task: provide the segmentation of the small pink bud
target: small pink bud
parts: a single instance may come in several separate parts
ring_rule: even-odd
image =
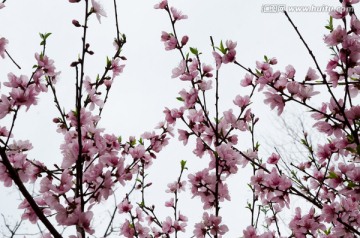
[[[189,39],[189,37],[185,35],[186,36],[183,36],[181,40],[181,44],[182,46],[186,45]]]
[[[81,26],[79,22],[78,21],[74,19],[73,21],[72,19],[72,24],[76,27],[80,27]]]
[[[278,63],[277,59],[275,58],[271,58],[269,62],[269,64],[274,65]]]

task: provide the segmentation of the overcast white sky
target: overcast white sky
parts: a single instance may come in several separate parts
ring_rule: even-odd
[[[133,135],[139,136],[144,131],[151,130],[160,121],[164,119],[162,112],[165,106],[170,107],[178,106],[176,99],[177,93],[188,85],[171,78],[171,70],[181,61],[177,51],[166,52],[160,38],[161,31],[171,31],[170,23],[165,12],[152,8],[158,1],[150,1],[118,0],[120,31],[126,34],[128,42],[124,48],[124,54],[128,59],[124,72],[115,82],[108,103],[105,107],[101,124],[109,132],[126,137]],[[177,23],[177,30],[179,35],[187,34],[190,38],[188,45],[199,49],[203,54],[203,61],[213,64],[209,36],[213,36],[216,44],[221,40],[231,39],[237,42],[237,60],[244,65],[253,68],[256,60],[261,60],[265,54],[270,57],[277,57],[281,71],[287,64],[293,64],[299,75],[314,65],[301,42],[284,15],[280,13],[263,13],[264,4],[285,4],[289,6],[320,6],[325,5],[339,6],[338,1],[319,0],[285,1],[195,0],[170,0],[169,4],[181,10],[190,17]],[[0,36],[9,39],[8,51],[23,69],[19,71],[8,59],[0,60],[0,81],[6,81],[8,72],[29,75],[35,62],[34,53],[40,51],[38,32],[51,32],[47,47],[47,55],[54,60],[58,71],[61,71],[61,79],[57,86],[62,105],[68,110],[73,109],[74,79],[75,71],[68,66],[75,60],[80,52],[80,29],[72,26],[71,19],[82,21],[82,4],[71,4],[64,0],[30,0],[24,1],[6,0],[6,7],[0,10]],[[30,156],[44,161],[50,165],[61,160],[61,155],[58,148],[62,137],[55,132],[56,127],[52,122],[52,118],[58,117],[50,94],[41,96],[39,105],[33,108],[27,113],[21,112],[14,133],[17,139],[30,139],[35,147]],[[179,167],[178,160],[187,160],[191,172],[203,167],[203,163],[208,163],[205,158],[201,161],[192,155],[193,147],[184,147],[174,138],[171,144],[158,158],[153,167],[154,173],[151,178],[157,186],[153,186],[156,196],[150,197],[160,207],[169,196],[164,193],[167,182],[175,180]],[[102,25],[94,18],[89,23],[89,42],[96,55],[88,58],[86,74],[93,78],[103,70],[106,56],[111,56],[114,49],[112,43],[115,33],[112,0],[101,0],[108,17],[102,19]],[[325,26],[329,18],[327,12],[294,12],[289,14],[314,52],[323,68],[331,53],[321,41],[326,31]],[[244,228],[249,224],[248,213],[244,208],[248,194],[246,184],[249,179],[249,171],[244,171],[234,178],[230,186],[233,202],[224,205],[225,220],[231,231],[226,237],[239,236]],[[232,106],[232,100],[236,94],[247,93],[238,85],[245,72],[233,65],[225,65],[220,75],[220,96],[222,112]],[[268,107],[263,106],[260,96],[253,109],[261,118],[257,136],[259,140],[276,138],[275,131],[269,129],[275,118]],[[0,189],[1,195],[0,211],[7,214],[17,207],[17,203],[2,202],[9,198],[16,198],[17,193],[12,189]],[[199,217],[195,222],[199,220],[202,213],[193,210],[201,204],[197,201],[187,202],[181,200],[184,206],[184,210]],[[240,144],[245,149],[249,143],[246,136]],[[7,121],[1,121],[1,126],[6,125]],[[192,233],[192,227],[188,227],[187,231]]]

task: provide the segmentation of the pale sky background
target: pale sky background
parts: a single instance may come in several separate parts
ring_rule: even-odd
[[[180,56],[177,51],[165,51],[163,44],[160,40],[161,30],[170,32],[171,26],[166,12],[152,8],[158,1],[118,0],[118,8],[120,31],[126,34],[128,42],[124,47],[123,55],[127,57],[125,71],[115,81],[111,91],[109,102],[105,106],[102,120],[100,126],[105,127],[107,131],[126,138],[131,135],[137,136],[154,128],[158,122],[164,119],[162,112],[165,106],[171,108],[179,106],[176,99],[180,90],[189,86],[185,83],[171,77],[171,70],[179,64]],[[310,65],[314,69],[314,64],[291,25],[282,13],[262,13],[262,5],[267,4],[285,4],[289,6],[339,6],[339,2],[324,0],[288,1],[192,0],[170,0],[169,4],[176,7],[190,18],[177,22],[177,33],[181,36],[185,34],[190,37],[188,46],[196,47],[203,53],[201,61],[213,64],[209,36],[213,36],[216,45],[227,38],[238,42],[236,60],[248,67],[255,68],[255,60],[262,60],[264,55],[277,58],[279,63],[276,68],[282,70],[289,64],[293,65],[301,79]],[[0,79],[3,83],[7,78],[7,73],[24,74],[29,76],[35,63],[34,54],[41,51],[39,33],[51,32],[46,51],[48,56],[55,61],[56,69],[62,73],[57,88],[61,104],[68,111],[73,108],[75,70],[69,67],[70,63],[77,59],[80,49],[82,31],[71,24],[72,18],[82,22],[83,4],[71,4],[64,0],[29,0],[25,1],[7,0],[5,8],[0,10],[0,36],[9,39],[8,51],[23,69],[19,71],[8,58],[0,59]],[[40,96],[39,105],[20,113],[14,133],[16,139],[29,139],[33,144],[34,148],[29,157],[43,161],[50,166],[61,161],[59,146],[62,140],[61,136],[55,132],[56,126],[51,120],[58,116],[50,93]],[[202,170],[208,163],[207,157],[200,160],[193,155],[191,145],[184,147],[175,137],[155,162],[149,177],[154,184],[148,198],[160,208],[171,197],[165,193],[166,185],[177,178],[180,160],[186,160],[190,171]],[[113,55],[114,49],[112,44],[115,34],[112,0],[101,0],[108,17],[102,19],[101,25],[94,16],[89,23],[89,42],[96,55],[87,58],[86,74],[94,79],[97,73],[103,72],[106,57]],[[229,186],[233,201],[224,203],[224,221],[231,230],[225,237],[238,237],[242,235],[242,231],[249,223],[249,212],[244,208],[249,195],[247,184],[250,178],[250,166],[232,178]],[[324,27],[329,19],[328,12],[289,12],[291,17],[315,54],[322,68],[324,68],[331,53],[323,43],[322,38],[327,31]],[[235,95],[248,93],[238,85],[245,72],[234,65],[223,65],[220,74],[220,100],[221,112],[233,107],[232,101]],[[256,137],[265,146],[270,143],[287,143],[279,140],[281,134],[276,127],[277,115],[264,105],[262,97],[259,93],[252,109],[260,119]],[[193,222],[199,222],[202,214],[198,198],[191,200],[188,195],[180,194],[180,208],[190,219],[186,237],[192,234]],[[15,188],[1,188],[0,212],[10,216],[10,222],[17,219],[18,196]],[[249,144],[249,136],[239,137],[239,148],[246,149]],[[263,156],[269,155],[272,151],[268,147],[261,152]],[[104,211],[99,216],[98,222],[107,215]],[[101,235],[103,229],[100,224],[96,227]],[[0,126],[8,125],[6,120],[2,120]],[[283,219],[288,222],[290,216]],[[162,218],[169,214],[163,213]],[[171,212],[166,209],[161,212]]]

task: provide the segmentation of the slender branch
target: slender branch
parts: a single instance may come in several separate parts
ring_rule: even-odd
[[[16,65],[18,69],[22,69],[21,68],[15,61],[8,52],[6,49],[5,52],[12,62]]]

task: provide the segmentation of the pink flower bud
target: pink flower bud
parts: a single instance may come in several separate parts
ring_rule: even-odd
[[[181,40],[181,44],[182,46],[186,45],[189,39],[189,37],[185,35],[186,36],[183,36]]]
[[[81,26],[79,22],[78,21],[74,19],[73,21],[72,19],[72,24],[76,27],[80,27]]]

